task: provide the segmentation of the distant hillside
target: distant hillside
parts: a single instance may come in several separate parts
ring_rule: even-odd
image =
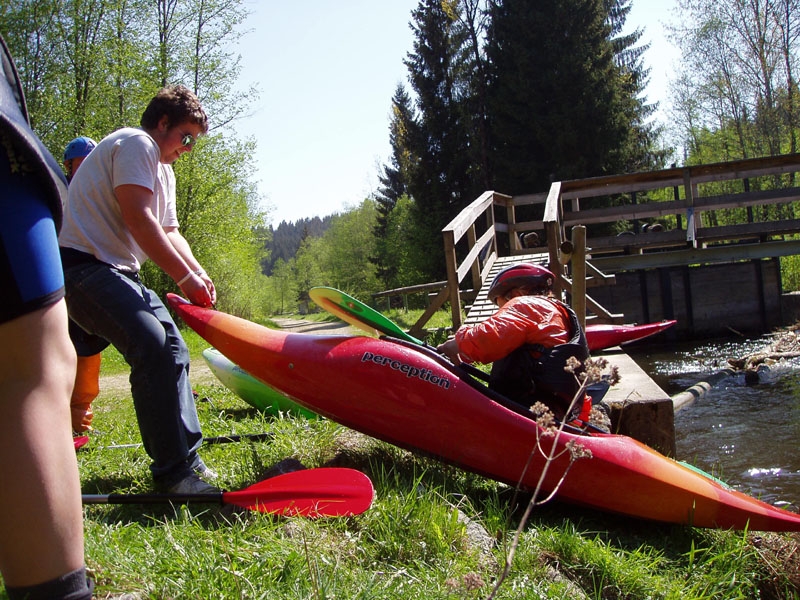
[[[287,262],[295,257],[302,241],[307,237],[321,237],[330,226],[332,217],[331,215],[322,218],[318,217],[304,219],[288,223],[284,220],[274,230],[271,225],[272,239],[266,246],[270,253],[269,259],[262,261],[262,270],[265,275],[271,275],[275,262],[281,259]]]

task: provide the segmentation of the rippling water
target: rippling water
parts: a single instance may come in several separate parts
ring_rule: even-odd
[[[721,379],[710,392],[675,414],[677,458],[693,464],[725,481],[735,488],[773,504],[797,510],[800,504],[800,358],[782,361],[759,373],[759,383],[746,386],[743,374]],[[765,348],[771,339],[765,338],[750,340],[723,340],[706,343],[682,344],[638,349],[628,348],[630,355],[670,396],[678,393],[726,367],[728,357],[742,357]]]

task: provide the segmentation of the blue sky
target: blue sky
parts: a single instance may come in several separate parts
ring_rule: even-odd
[[[390,156],[389,131],[391,99],[398,83],[407,83],[407,71],[403,62],[414,41],[408,24],[418,0],[306,0],[302,2],[260,2],[245,3],[251,11],[236,52],[241,53],[241,87],[257,84],[261,96],[252,104],[250,115],[234,125],[240,136],[255,136],[257,143],[254,177],[273,225],[302,218],[328,215],[358,204],[378,187],[379,166],[387,162]],[[672,18],[670,11],[676,0],[634,0],[628,26],[644,28],[642,42],[653,44],[644,59],[651,68],[651,83],[647,93],[649,101],[665,100],[667,85],[677,53],[664,38],[662,23]]]

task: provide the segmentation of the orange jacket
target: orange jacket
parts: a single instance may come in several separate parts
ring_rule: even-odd
[[[460,328],[455,336],[461,356],[469,362],[491,363],[506,356],[516,349],[526,344],[542,345],[547,348],[568,342],[570,337],[568,316],[558,307],[556,302],[544,296],[528,295],[514,297],[495,313],[481,323]]]

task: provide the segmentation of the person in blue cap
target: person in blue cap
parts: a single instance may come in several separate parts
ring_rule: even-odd
[[[60,166],[31,129],[19,76],[10,53],[0,35],[0,223],[0,421],[4,428],[0,452],[0,573],[9,599],[91,600],[93,585],[86,575],[79,473],[70,430],[69,398],[75,374],[75,352],[68,335],[63,272],[58,249],[57,232],[60,227],[67,184]]]
[[[103,339],[86,332],[70,318],[69,323],[69,334],[78,355],[75,381],[70,404],[73,434],[83,434],[92,429],[93,413],[91,404],[99,394],[100,389],[99,384],[101,361],[101,351],[107,345]],[[97,144],[91,137],[81,136],[69,142],[64,151],[63,164],[68,182],[71,182],[77,170]]]
[[[67,181],[71,181],[76,171],[83,161],[94,148],[98,144],[92,139],[86,136],[82,136],[76,138],[69,142],[65,149],[63,159],[64,168],[66,173]]]

